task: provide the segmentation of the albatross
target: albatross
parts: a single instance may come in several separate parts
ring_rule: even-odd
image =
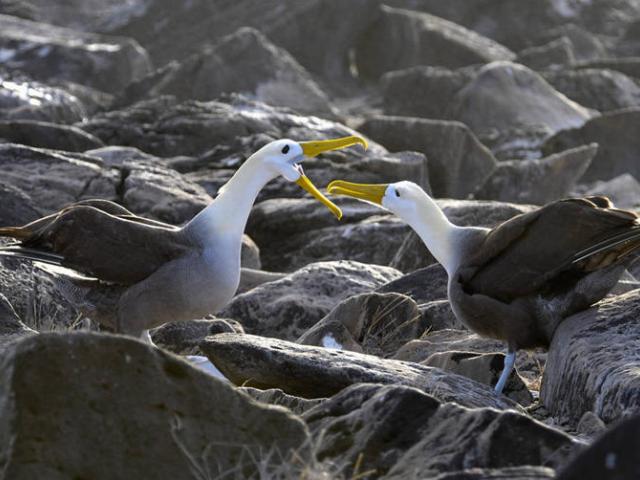
[[[615,285],[640,244],[640,221],[634,212],[615,209],[607,197],[587,197],[555,201],[528,213],[521,214],[491,229],[478,227],[460,227],[451,223],[434,200],[417,185],[410,182],[377,185],[353,183],[337,180],[327,186],[328,193],[350,196],[382,206],[404,220],[418,235],[435,258],[448,273],[448,297],[455,316],[471,330],[482,336],[505,341],[507,349],[503,370],[495,387],[496,393],[501,393],[515,363],[518,349],[548,348],[555,329],[564,318],[589,307],[604,297]]]
[[[340,220],[341,210],[323,195],[304,174],[299,162],[326,151],[340,149],[357,144],[367,147],[366,141],[357,135],[335,139],[301,142],[285,139],[270,142],[248,158],[223,187],[212,202],[183,227],[176,227],[137,216],[118,204],[104,200],[90,200],[73,204],[53,214],[19,227],[0,228],[0,235],[19,241],[4,248],[0,253],[67,267],[80,273],[83,277],[61,283],[61,289],[88,317],[116,331],[150,340],[147,330],[168,322],[196,319],[219,310],[231,300],[239,284],[241,241],[250,211],[259,192],[268,182],[279,176],[296,183],[325,205]]]

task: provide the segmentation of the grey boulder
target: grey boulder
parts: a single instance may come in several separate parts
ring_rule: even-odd
[[[2,365],[1,417],[5,420],[0,428],[0,441],[4,472],[7,478],[45,478],[53,480],[77,477],[100,479],[125,478],[182,478],[198,472],[220,475],[232,468],[240,471],[243,476],[252,476],[257,468],[250,456],[276,450],[282,462],[295,451],[304,458],[309,456],[303,448],[309,437],[304,423],[285,409],[258,404],[229,386],[192,367],[177,357],[129,338],[100,334],[43,334],[24,339],[5,351],[0,358]],[[153,444],[153,455],[146,449]]]
[[[339,464],[350,466],[357,462],[361,472],[370,471],[383,478],[396,479],[433,478],[439,474],[473,468],[500,468],[533,465],[558,466],[573,449],[573,442],[568,435],[543,425],[515,411],[500,412],[489,408],[464,408],[453,403],[444,403],[430,395],[409,386],[362,384],[352,386],[305,412],[303,416],[314,436],[319,439],[317,455],[319,460],[331,460]]]
[[[543,151],[548,154],[591,143],[598,143],[598,152],[582,180],[586,182],[601,180],[609,180],[619,175],[627,173],[633,175],[636,179],[640,179],[640,164],[637,153],[640,146],[640,138],[637,134],[637,130],[640,123],[640,108],[631,108],[607,113],[592,119],[581,127],[559,132],[544,144]]]
[[[380,116],[370,119],[360,126],[361,131],[392,151],[413,150],[424,153],[428,162],[429,182],[435,197],[465,198],[490,176],[496,167],[496,161],[491,153],[463,123],[451,121],[401,117]]]
[[[594,144],[567,150],[538,160],[517,160],[500,162],[491,176],[474,194],[474,198],[495,200],[508,202],[543,205],[554,200],[567,197],[578,181],[588,169],[598,150],[598,146]]]
[[[44,23],[34,22],[6,15],[0,15],[0,46],[3,52],[3,63],[7,68],[20,70],[38,81],[65,80],[87,85],[110,93],[123,88],[133,80],[139,78],[150,71],[151,64],[146,51],[133,39],[84,33]]]
[[[238,320],[249,333],[293,340],[299,338],[302,334],[329,313],[338,302],[352,295],[373,290],[379,286],[399,276],[399,272],[392,268],[349,261],[332,261],[311,264],[278,280],[262,284],[245,293],[238,295],[220,312],[220,316]]]
[[[640,309],[640,290],[634,290],[628,293],[603,300],[595,307],[567,318],[558,326],[551,343],[541,389],[541,400],[550,412],[576,423],[586,411],[591,411],[600,417],[606,424],[630,415],[640,409],[640,352],[637,347],[640,337],[640,324],[637,320]]]
[[[524,66],[509,62],[491,62],[483,67],[467,85],[456,94],[452,108],[452,118],[463,122],[476,133],[481,133],[491,129],[504,130],[514,126],[533,125],[543,125],[555,132],[569,128],[580,127],[593,116],[589,110],[565,97],[548,84],[541,76]]]
[[[407,342],[421,336],[425,329],[416,303],[408,297],[397,293],[364,293],[347,298],[340,303],[327,315],[298,339],[298,343],[361,352],[382,357],[390,357]]]

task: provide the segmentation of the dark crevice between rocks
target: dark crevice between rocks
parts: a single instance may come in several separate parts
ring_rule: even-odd
[[[116,195],[116,202],[124,205],[124,198],[126,191],[126,181],[128,177],[129,177],[131,173],[131,169],[127,167],[119,167],[120,175],[120,179],[115,189]]]

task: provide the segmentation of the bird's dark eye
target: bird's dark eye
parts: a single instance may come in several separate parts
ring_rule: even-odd
[[[400,197],[401,196],[399,191],[396,189],[395,192],[396,197]]]
[[[288,153],[290,149],[289,145],[285,145],[282,149],[283,150],[281,150],[283,154],[287,154]]]

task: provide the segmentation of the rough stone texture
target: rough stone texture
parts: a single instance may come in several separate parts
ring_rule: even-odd
[[[640,179],[640,163],[638,159],[638,153],[640,146],[640,137],[637,133],[640,122],[640,108],[633,108],[607,113],[591,120],[580,128],[560,132],[548,140],[543,148],[546,153],[551,153],[594,142],[599,145],[598,152],[582,180],[586,182],[600,180],[608,180],[621,174],[628,173],[632,174],[636,179]]]
[[[543,157],[541,150],[544,143],[553,133],[551,129],[544,125],[527,125],[523,126],[516,126],[502,130],[493,130],[478,134],[478,139],[489,148],[498,161],[521,160],[539,159]]]
[[[426,326],[422,323],[420,313],[415,302],[407,296],[394,293],[365,293],[350,297],[340,303],[326,316],[307,331],[298,339],[298,343],[361,352],[382,357],[391,357],[404,344],[422,335]]]
[[[10,69],[19,69],[36,80],[45,81],[53,79],[72,81],[110,92],[123,88],[131,81],[142,76],[150,71],[150,61],[144,49],[132,39],[90,34],[0,14],[0,47],[3,53],[3,65]]]
[[[539,160],[519,160],[500,162],[490,178],[475,192],[474,197],[480,199],[487,199],[510,202],[542,205],[554,200],[567,197],[578,181],[587,170],[598,149],[596,144],[579,147],[555,154]]]
[[[414,300],[417,304],[421,304],[436,300],[447,298],[447,284],[448,280],[447,273],[441,265],[435,263],[427,267],[421,268],[392,281],[378,288],[376,292],[383,293],[395,292],[408,296]]]
[[[441,200],[437,202],[452,223],[462,226],[474,226],[493,227],[519,214],[531,211],[534,207],[524,205],[487,201]],[[435,260],[422,241],[415,232],[410,231],[405,238],[402,245],[398,250],[390,265],[404,272],[411,272],[420,268],[433,264]]]
[[[75,154],[34,148],[13,144],[0,144],[0,169],[3,181],[24,191],[33,201],[38,210],[44,213],[51,213],[75,201],[88,198],[97,198],[116,199],[116,187],[119,182],[119,176],[116,171],[104,168],[99,159]]]
[[[461,325],[454,329],[431,330],[421,338],[407,343],[399,350],[393,358],[400,360],[422,363],[435,354],[458,351],[471,352],[478,354],[492,354],[505,352],[506,348],[503,342],[496,340],[481,337]],[[539,390],[539,385],[546,359],[546,353],[540,349],[533,351],[520,351],[516,358],[517,373],[522,377],[533,390]],[[502,368],[502,364],[495,364],[498,370]],[[496,376],[501,372],[497,371]]]
[[[35,147],[76,152],[82,152],[87,150],[101,147],[103,144],[100,140],[76,127],[45,122],[29,120],[14,120],[10,121],[0,121],[0,142],[4,141],[8,143],[17,143]]]
[[[385,72],[418,65],[430,65],[454,68],[497,60],[511,60],[516,57],[513,52],[491,40],[461,26],[438,17],[425,13],[382,6],[382,14],[361,39],[356,50],[356,64],[361,75],[371,78],[377,78]]]
[[[338,223],[319,202],[305,199],[272,199],[260,203],[253,208],[247,227],[247,231],[261,248],[261,257],[263,269],[279,271],[292,271],[310,263],[321,261],[330,261],[337,258],[387,266],[394,256],[409,228],[405,223],[375,206],[343,197],[335,197],[335,201],[343,210],[343,219]]]
[[[580,69],[578,70],[558,70],[543,73],[543,77],[557,90],[572,100],[586,107],[595,109],[603,112],[630,107],[640,106],[640,85],[633,79],[619,72],[603,69]]]
[[[438,197],[465,198],[476,189],[478,184],[487,179],[496,167],[496,161],[491,153],[464,124],[457,122],[400,117],[383,117],[371,118],[360,127],[361,131],[392,151],[403,150],[414,150],[424,153],[428,159],[429,178],[433,194]]]
[[[551,69],[569,66],[575,62],[572,43],[567,37],[561,37],[544,45],[530,47],[519,52],[516,61],[534,70],[541,70],[547,68]]]
[[[207,356],[233,383],[262,389],[279,388],[288,394],[309,398],[330,397],[346,387],[358,383],[376,383],[412,386],[432,395],[442,401],[453,401],[468,407],[518,408],[516,404],[505,398],[495,396],[491,389],[459,375],[447,373],[439,369],[412,363],[384,359],[359,353],[298,344],[270,338],[227,333],[209,337],[200,346]]]
[[[9,343],[25,336],[36,334],[36,332],[25,325],[21,320],[6,297],[0,292],[0,352],[6,348]]]
[[[65,331],[80,327],[89,328],[86,323],[77,321],[80,317],[79,313],[64,297],[56,287],[56,273],[46,266],[0,255],[0,293],[6,296],[21,319],[28,327],[40,332],[55,330],[61,330]]]
[[[640,324],[637,320],[640,313],[640,289],[619,296],[603,300],[596,307],[573,316],[563,321],[556,330],[550,348],[541,391],[541,399],[547,409],[555,415],[577,422],[585,411],[592,411],[607,423],[611,422],[640,411],[640,352],[637,347],[640,336]]]
[[[163,96],[140,102],[125,108],[97,115],[77,126],[96,136],[109,145],[134,146],[145,152],[164,157],[183,155],[195,156],[210,153],[213,158],[207,157],[208,164],[215,159],[226,161],[226,168],[235,168],[245,158],[256,151],[256,143],[242,142],[243,137],[259,134],[267,136],[261,138],[260,146],[275,138],[289,138],[303,140],[340,137],[355,134],[353,130],[335,122],[314,117],[305,117],[297,115],[286,109],[271,107],[259,102],[255,102],[241,96],[233,95],[223,101],[200,102],[196,101],[179,102],[174,96]],[[385,150],[375,145],[370,145],[369,154],[385,154]],[[225,160],[232,155],[236,162]]]
[[[173,62],[130,86],[125,93],[126,103],[132,103],[132,101],[164,94],[174,95],[181,100],[212,100],[223,94],[235,92],[246,94],[260,101],[273,105],[286,106],[305,114],[312,114],[331,117],[335,115],[329,99],[312,78],[310,74],[286,51],[274,45],[260,32],[251,28],[241,28],[236,32],[222,39],[215,46],[208,46],[181,62]]]
[[[637,453],[640,449],[640,414],[620,422],[604,433],[591,445],[580,453],[567,465],[560,469],[557,480],[581,480],[586,478],[621,480],[640,478],[640,463]]]
[[[575,68],[586,69],[600,69],[613,70],[624,74],[633,78],[640,78],[640,57],[634,56],[635,57],[620,58],[610,57],[579,63],[574,66]]]
[[[106,9],[103,2],[97,0],[77,2],[67,2],[73,14],[56,12],[56,22],[82,29],[132,37],[139,41],[149,52],[157,65],[162,65],[171,60],[180,59],[193,52],[194,46],[214,43],[218,39],[233,32],[242,26],[250,26],[259,29],[275,43],[287,50],[308,69],[338,83],[346,78],[350,78],[348,53],[362,33],[380,13],[377,0],[355,0],[348,2],[336,2],[325,0],[266,0],[258,2],[248,2],[196,0],[177,5],[173,0],[153,0],[129,3],[118,2]],[[47,4],[44,0],[35,0],[38,5],[45,9]]]
[[[0,181],[0,226],[7,226],[22,225],[41,217],[42,213],[36,205],[26,193],[20,189],[10,184]]]
[[[274,389],[262,390],[250,387],[241,387],[237,390],[241,391],[257,401],[271,405],[276,405],[285,407],[294,413],[300,415],[324,401],[324,399],[307,399],[286,394],[281,389]]]
[[[243,333],[243,328],[238,322],[228,319],[214,318],[212,319],[202,319],[178,322],[169,322],[155,329],[151,333],[153,342],[158,346],[177,354],[186,355],[203,355],[198,346],[207,336],[222,333]]]
[[[456,94],[455,104],[452,108],[452,117],[465,123],[476,133],[486,131],[492,128],[500,130],[517,125],[545,125],[554,132],[569,128],[582,126],[592,115],[588,110],[553,89],[541,76],[524,66],[508,62],[492,62],[481,69],[475,78]]]
[[[436,474],[466,468],[497,468],[521,465],[558,465],[572,449],[572,440],[568,435],[545,426],[525,416],[512,411],[501,412],[491,409],[466,409],[452,403],[442,403],[435,398],[416,389],[405,386],[364,384],[348,387],[337,395],[304,413],[303,417],[316,437],[320,439],[317,452],[319,460],[340,458],[348,467],[358,462],[361,471],[374,471],[384,478],[433,478]]]
[[[607,54],[607,50],[602,40],[597,36],[574,23],[567,23],[550,29],[540,33],[539,37],[540,41],[551,41],[562,38],[566,38],[570,43],[575,61],[580,62],[595,60],[600,58],[604,58]]]
[[[464,87],[469,81],[473,79],[478,68],[472,67],[450,70],[444,67],[418,66],[385,74],[380,81],[381,85],[384,112],[389,115],[399,115],[437,119],[450,119],[450,107],[456,93]]]
[[[8,120],[34,120],[64,123],[71,123],[79,121],[86,115],[86,109],[82,102],[75,96],[62,88],[50,86],[33,80],[27,76],[17,72],[0,68],[0,118]]]
[[[505,356],[497,353],[481,354],[464,351],[448,351],[431,354],[422,364],[435,367],[470,378],[478,382],[491,386],[495,386],[503,369]],[[522,405],[527,406],[533,402],[533,398],[527,387],[516,371],[513,370],[504,388],[503,394]]]
[[[219,475],[231,468],[239,468],[247,476],[257,468],[246,448],[254,453],[277,448],[285,459],[291,450],[299,450],[308,437],[304,423],[288,412],[251,401],[228,385],[214,379],[170,354],[128,338],[84,333],[80,334],[42,334],[21,341],[1,356],[2,369],[0,443],[2,450],[3,470],[8,478],[46,478],[51,480],[73,478],[183,478],[190,471],[210,471],[212,475]],[[144,455],[147,445],[153,445],[154,455]]]
[[[613,202],[616,207],[626,209],[640,209],[640,182],[633,176],[629,174],[622,174],[608,181],[599,181],[588,184],[579,185],[574,190],[574,196],[585,196],[602,195],[606,196]]]
[[[260,285],[246,293],[237,296],[220,312],[221,316],[238,320],[248,332],[260,335],[265,335],[292,340],[299,338],[306,330],[315,324],[322,318],[340,301],[350,296],[371,290],[401,275],[399,271],[391,268],[348,261],[333,261],[311,264],[279,280]]]

